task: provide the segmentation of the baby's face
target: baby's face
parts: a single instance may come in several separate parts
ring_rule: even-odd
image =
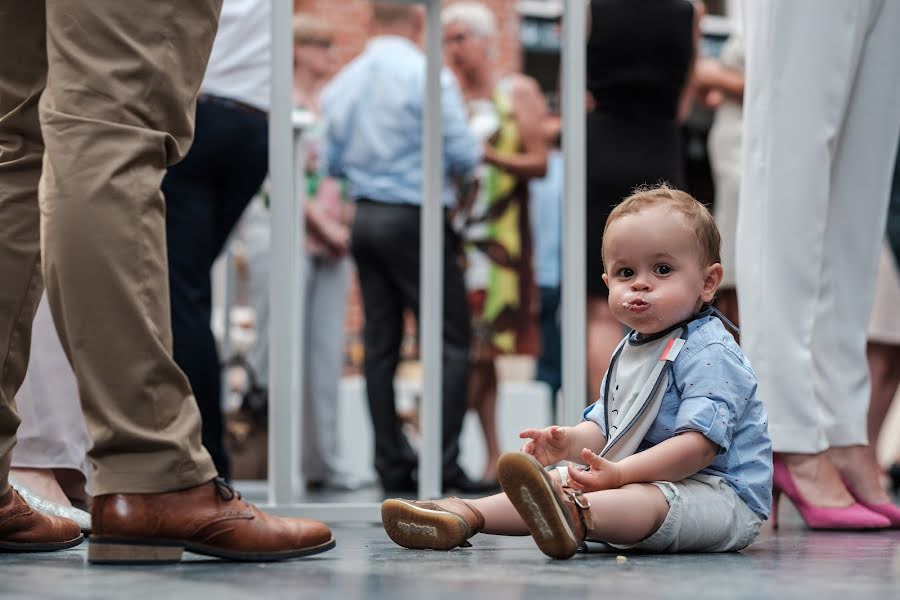
[[[690,317],[706,302],[711,301],[722,276],[722,266],[718,263],[705,267],[700,265],[699,250],[695,234],[681,214],[664,207],[654,207],[618,218],[608,228],[604,236],[605,270],[603,278],[610,290],[609,304],[614,316],[622,323],[642,334],[656,333]]]

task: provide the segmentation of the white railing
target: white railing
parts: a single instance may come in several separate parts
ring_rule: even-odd
[[[380,520],[377,503],[298,503],[300,474],[298,444],[301,420],[299,399],[304,377],[300,352],[303,306],[303,264],[300,260],[304,234],[303,217],[304,191],[303,168],[305,122],[292,120],[292,2],[272,2],[272,95],[269,122],[269,137],[272,231],[270,293],[269,495],[266,509],[276,514],[306,516],[331,522]],[[437,497],[441,490],[441,358],[443,279],[442,143],[439,75],[442,62],[440,0],[422,0],[426,6],[426,108],[424,118],[424,179],[423,183],[420,347],[423,361],[423,390],[420,419],[423,434],[419,457],[419,497]],[[576,391],[562,396],[558,420],[576,423],[585,400],[585,296],[584,217],[585,213],[584,70],[584,0],[565,0],[564,24],[563,73],[563,141],[566,159],[563,267],[563,389]]]

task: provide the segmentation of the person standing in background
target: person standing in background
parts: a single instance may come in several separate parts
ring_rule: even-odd
[[[713,212],[722,236],[721,258],[725,274],[715,302],[716,307],[734,324],[739,325],[739,316],[736,286],[735,249],[742,162],[741,157],[742,123],[743,119],[742,102],[744,87],[744,52],[742,36],[739,31],[734,31],[724,45],[718,59],[706,58],[698,61],[693,77],[693,83],[700,101],[707,107],[716,111],[708,139],[708,150],[710,165],[714,178],[715,200]]]
[[[351,250],[357,266],[365,318],[364,341],[365,351],[364,368],[368,401],[375,435],[375,467],[385,491],[415,491],[417,458],[400,426],[395,407],[394,378],[402,342],[404,308],[419,316],[420,303],[420,227],[423,171],[422,128],[426,60],[417,43],[424,29],[423,8],[385,2],[372,2],[372,37],[362,54],[346,66],[325,89],[321,104],[325,131],[322,154],[323,170],[328,176],[345,178],[357,208],[351,235]],[[459,238],[446,222],[444,243],[443,384],[443,487],[467,491],[474,485],[458,464],[459,436],[466,409],[470,339],[470,326],[461,269]],[[466,175],[480,163],[483,152],[467,129],[465,108],[452,75],[441,73],[444,171],[449,177]],[[448,208],[454,195],[447,179],[441,198]]]
[[[561,328],[561,275],[563,190],[564,162],[560,141],[561,121],[559,115],[548,115],[542,127],[549,147],[547,174],[542,178],[531,180],[530,185],[536,280],[539,292],[540,351],[537,361],[535,379],[544,382],[550,387],[553,411],[555,415],[556,399],[562,383]]]
[[[900,31],[900,3],[882,0],[861,0],[849,3],[838,0],[755,0],[743,3],[746,56],[743,169],[737,243],[737,280],[742,324],[742,343],[758,374],[760,395],[767,401],[775,460],[774,492],[788,494],[808,526],[817,529],[856,529],[900,527],[900,509],[891,504],[879,480],[880,470],[868,446],[866,414],[871,395],[866,356],[866,327],[871,310],[894,160],[900,135],[900,58],[896,44]]]
[[[481,420],[488,454],[482,480],[496,482],[496,462],[500,455],[496,412],[498,389],[497,358],[505,354],[538,354],[537,304],[533,267],[533,253],[528,180],[547,174],[547,144],[541,127],[547,111],[546,103],[535,80],[522,74],[499,76],[493,63],[496,26],[494,14],[481,2],[456,2],[443,10],[445,61],[455,73],[468,108],[470,126],[474,136],[484,144],[484,164],[478,169],[478,189],[473,204],[460,210],[465,224],[466,283],[473,322],[473,340],[469,401]]]
[[[303,415],[300,448],[302,473],[310,489],[346,490],[358,488],[361,482],[353,479],[339,463],[338,415],[339,387],[344,355],[343,321],[350,267],[349,248],[352,205],[346,201],[342,182],[322,175],[319,163],[322,133],[321,122],[315,121],[305,132],[307,159],[304,171],[306,182],[305,224],[306,228],[305,333],[302,356],[305,363],[305,389],[300,399]],[[248,277],[250,301],[254,309],[257,338],[246,359],[252,374],[245,401],[254,411],[264,412],[268,399],[269,343],[269,275],[271,228],[265,184],[256,200],[247,210],[239,228]],[[319,116],[321,92],[335,71],[334,30],[332,24],[310,13],[296,13],[293,20],[293,98],[296,109]],[[246,477],[247,470],[238,465]]]
[[[587,84],[591,108],[586,123],[587,151],[587,320],[589,393],[592,400],[599,397],[600,384],[614,350],[622,335],[621,325],[613,316],[608,304],[608,289],[603,282],[602,235],[607,216],[613,207],[640,185],[665,182],[677,188],[683,188],[683,181],[679,111],[697,50],[700,8],[687,0],[591,0],[589,12],[590,32],[587,49]]]
[[[891,241],[899,241],[896,236],[900,233],[900,150],[895,161],[887,221],[886,237],[881,250],[872,311],[869,323],[866,353],[871,383],[871,395],[867,424],[869,444],[868,450],[878,460],[876,451],[880,443],[885,420],[900,387],[900,259],[891,249]],[[895,495],[900,491],[900,453],[887,458],[887,470],[891,489]]]
[[[168,253],[174,359],[188,377],[201,413],[203,443],[210,453],[221,477],[230,479],[229,459],[224,445],[221,382],[222,369],[216,341],[210,325],[212,306],[211,269],[226,243],[234,226],[265,177],[268,167],[268,127],[267,114],[270,92],[270,0],[225,0],[218,30],[197,103],[195,140],[184,160],[168,169],[161,186],[166,199],[166,238]]]
[[[307,195],[310,200],[305,206],[306,228],[306,302],[304,353],[306,388],[303,393],[303,427],[300,447],[302,472],[310,489],[352,490],[360,485],[339,465],[338,398],[344,355],[344,320],[350,265],[349,252],[352,205],[346,201],[340,180],[323,176],[318,165],[322,134],[319,122],[308,134]],[[300,13],[294,17],[294,100],[296,108],[320,115],[320,94],[334,71],[334,31],[329,23],[312,15]]]

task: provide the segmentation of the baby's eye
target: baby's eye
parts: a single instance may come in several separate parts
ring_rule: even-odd
[[[672,268],[669,266],[664,264],[660,264],[654,268],[654,272],[660,275],[666,275],[672,272]]]
[[[619,277],[628,278],[632,277],[634,275],[634,271],[632,269],[628,268],[622,268],[617,271],[617,274]]]

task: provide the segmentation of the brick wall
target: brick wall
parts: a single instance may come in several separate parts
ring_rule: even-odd
[[[343,65],[354,57],[364,48],[368,35],[370,8],[370,0],[295,0],[295,10],[312,13],[330,21],[337,29],[337,40],[336,49],[339,64]],[[516,7],[517,0],[485,0],[484,4],[491,8],[497,17],[498,30],[498,67],[502,73],[516,72],[521,67],[521,54],[518,39],[519,16]],[[457,0],[444,0],[446,6]]]
[[[368,38],[370,11],[370,0],[295,0],[295,10],[312,13],[330,21],[336,29],[336,41],[337,65],[343,66],[363,50]],[[497,69],[502,74],[516,72],[521,68],[522,60],[518,37],[519,17],[516,7],[517,0],[485,0],[485,4],[493,10],[497,19],[498,32],[497,49]],[[356,274],[353,270],[348,294],[345,323],[346,348],[345,374],[360,373],[363,355],[363,312]],[[406,315],[406,332],[403,355],[407,358],[414,358],[416,354],[416,330],[412,315]],[[444,0],[446,6],[455,0]]]

